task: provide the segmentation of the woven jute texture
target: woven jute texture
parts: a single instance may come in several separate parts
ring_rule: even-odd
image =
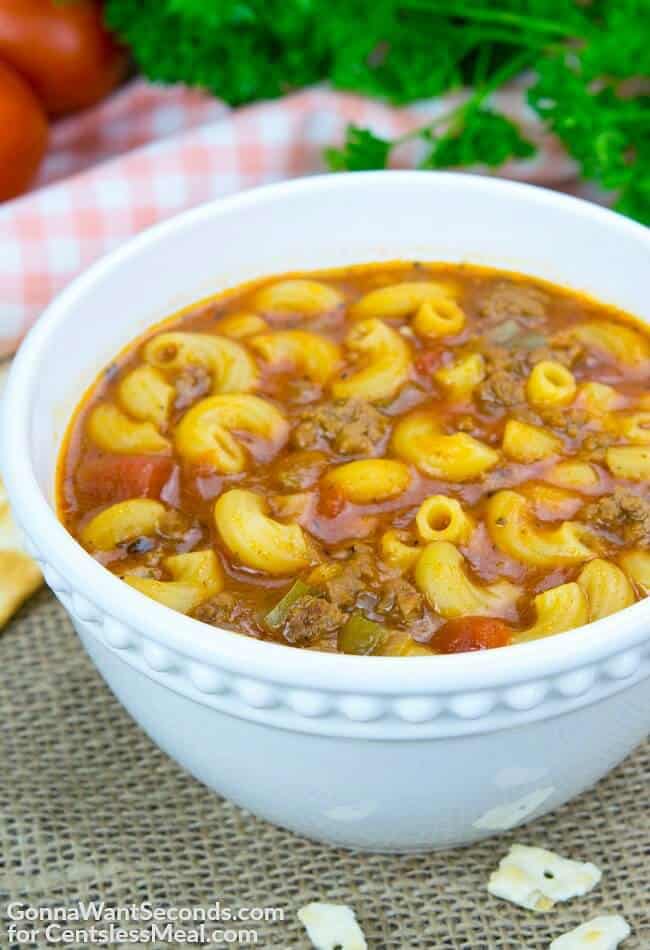
[[[161,753],[123,711],[87,659],[64,613],[46,591],[29,603],[0,638],[0,887],[4,913],[9,900],[37,907],[72,906],[80,900],[104,900],[109,907],[149,901],[157,906],[210,906],[216,899],[233,908],[265,906],[284,909],[285,920],[256,924],[259,947],[304,948],[309,946],[295,911],[314,898],[354,905],[372,950],[436,948],[516,948],[542,950],[555,936],[600,913],[623,913],[635,931],[624,950],[650,949],[650,743],[645,744],[605,781],[570,805],[510,835],[451,852],[411,856],[362,855],[311,843],[250,816],[202,786]],[[592,894],[537,916],[486,895],[487,876],[513,840],[547,847],[576,858],[594,861],[603,869],[603,881]],[[3,930],[0,947],[14,950]]]

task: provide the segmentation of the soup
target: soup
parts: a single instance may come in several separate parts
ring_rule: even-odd
[[[415,263],[359,266],[345,270],[267,278],[200,303],[168,319],[122,353],[97,380],[72,420],[59,463],[58,501],[61,520],[92,556],[137,591],[209,625],[301,648],[357,654],[421,656],[505,646],[561,633],[629,606],[650,591],[650,335],[641,323],[590,298],[522,276],[464,265]]]

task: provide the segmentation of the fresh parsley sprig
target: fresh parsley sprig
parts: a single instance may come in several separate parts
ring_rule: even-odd
[[[393,140],[387,140],[374,135],[370,130],[351,125],[347,126],[345,142],[342,149],[331,148],[326,150],[326,160],[332,170],[373,170],[386,168],[395,149],[414,139],[419,139],[427,144],[426,154],[419,164],[422,169],[435,169],[485,164],[491,167],[498,167],[512,157],[531,157],[535,152],[535,145],[522,137],[518,127],[505,116],[492,110],[486,103],[493,91],[526,67],[530,56],[529,52],[524,52],[506,62],[489,81],[481,83],[463,103],[436,119]]]
[[[528,93],[530,105],[576,160],[582,176],[614,192],[617,209],[650,224],[650,46],[648,42],[649,0],[330,0],[105,0],[105,18],[131,48],[138,66],[149,78],[204,87],[233,105],[276,96],[327,79],[337,87],[402,105],[468,87],[474,90],[460,108],[408,135],[424,143],[423,168],[483,166],[497,167],[510,158],[531,155],[533,148],[513,122],[490,103],[490,94],[525,67],[536,77]],[[388,141],[366,129],[349,128],[342,148],[328,151],[330,167],[351,170],[386,167],[395,148],[405,140]]]

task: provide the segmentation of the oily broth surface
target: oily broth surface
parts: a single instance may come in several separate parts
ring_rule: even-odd
[[[461,353],[485,350],[485,334],[500,323],[493,315],[486,315],[486,301],[504,286],[539,294],[544,310],[543,319],[522,320],[521,331],[551,341],[556,334],[582,322],[605,319],[648,332],[630,317],[585,296],[522,276],[464,265],[399,263],[364,266],[297,276],[322,281],[344,294],[345,306],[319,317],[261,313],[271,330],[301,328],[320,334],[342,344],[350,326],[345,309],[371,290],[405,281],[448,281],[460,287],[459,302],[467,318],[463,329],[454,336],[431,340],[421,339],[409,327],[409,318],[385,322],[401,330],[414,355],[411,379],[394,398],[378,407],[391,423],[415,409],[434,409],[446,432],[467,431],[494,449],[500,448],[506,421],[514,415],[508,407],[488,409],[474,398],[458,400],[447,396],[433,378],[433,372],[454,362]],[[558,457],[525,464],[504,460],[480,478],[462,483],[432,479],[413,468],[410,487],[397,497],[373,504],[358,505],[348,502],[338,511],[319,496],[301,526],[314,538],[323,558],[343,558],[352,543],[361,539],[375,548],[383,533],[390,529],[411,530],[420,503],[430,495],[443,494],[460,500],[477,525],[469,541],[460,546],[472,580],[488,584],[502,577],[522,585],[525,591],[515,611],[507,611],[503,618],[515,631],[530,623],[534,595],[577,578],[579,567],[540,569],[521,563],[494,547],[484,523],[486,501],[497,491],[541,483]],[[228,623],[221,618],[218,623],[256,637],[284,640],[265,626],[263,618],[291,585],[293,578],[277,577],[247,569],[231,558],[216,530],[212,513],[215,500],[230,487],[244,487],[269,498],[287,493],[278,486],[277,468],[286,450],[272,458],[265,443],[250,437],[243,440],[252,460],[247,472],[228,476],[175,458],[173,474],[160,497],[192,519],[192,533],[179,542],[161,544],[168,555],[210,546],[217,552],[226,575],[226,590],[234,595],[238,606]],[[260,289],[293,275],[282,275],[249,284],[172,316],[122,353],[97,381],[80,406],[70,426],[59,464],[58,498],[60,518],[74,536],[108,503],[80,489],[78,474],[83,465],[102,463],[106,456],[86,434],[88,415],[101,402],[116,403],[119,382],[141,362],[144,342],[162,331],[214,333],[222,316],[253,310],[252,299]],[[289,371],[281,372],[258,360],[261,376],[255,394],[277,405],[295,430],[305,409],[330,401],[329,395]],[[614,387],[631,408],[649,389],[648,367],[628,368],[595,352],[586,352],[571,369],[578,384],[592,380]],[[364,615],[398,629],[411,630],[415,640],[433,643],[442,620],[428,603],[421,606],[428,623],[412,624],[384,610],[375,598],[359,598]],[[614,491],[617,481],[600,461],[595,461],[600,475],[596,492],[588,489],[576,494],[574,505],[567,503],[564,518],[574,518],[585,505]],[[96,553],[97,559],[120,576],[142,566],[142,553],[121,550]],[[545,425],[565,442],[562,457],[587,458],[579,425],[575,434],[562,419],[559,426]],[[620,554],[620,539],[607,529],[599,530],[602,557]],[[367,455],[335,453],[329,446],[320,445],[332,467]],[[557,523],[557,512],[538,502],[534,513],[540,525]],[[644,481],[623,486],[643,499],[647,498],[647,485]],[[373,456],[389,454],[388,434],[373,447]],[[302,645],[323,649],[337,649],[331,634],[326,640]],[[177,412],[170,418],[169,429],[172,433],[183,413]]]

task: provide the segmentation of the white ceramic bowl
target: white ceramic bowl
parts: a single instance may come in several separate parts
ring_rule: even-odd
[[[465,175],[397,172],[314,178],[253,191],[196,209],[144,233],[92,267],[51,305],[19,351],[7,389],[2,453],[9,493],[18,519],[52,589],[67,609],[87,650],[114,693],[155,742],[207,785],[258,815],[316,839],[365,849],[418,850],[466,843],[540,815],[586,789],[620,761],[647,734],[650,724],[650,599],[582,629],[539,642],[486,652],[422,659],[339,656],[292,649],[221,632],[166,609],[127,587],[93,560],[61,526],[53,511],[55,464],[68,419],[87,386],[124,345],[155,321],[198,298],[263,274],[392,259],[467,261],[520,271],[583,290],[649,319],[650,231],[598,207],[533,187]]]

